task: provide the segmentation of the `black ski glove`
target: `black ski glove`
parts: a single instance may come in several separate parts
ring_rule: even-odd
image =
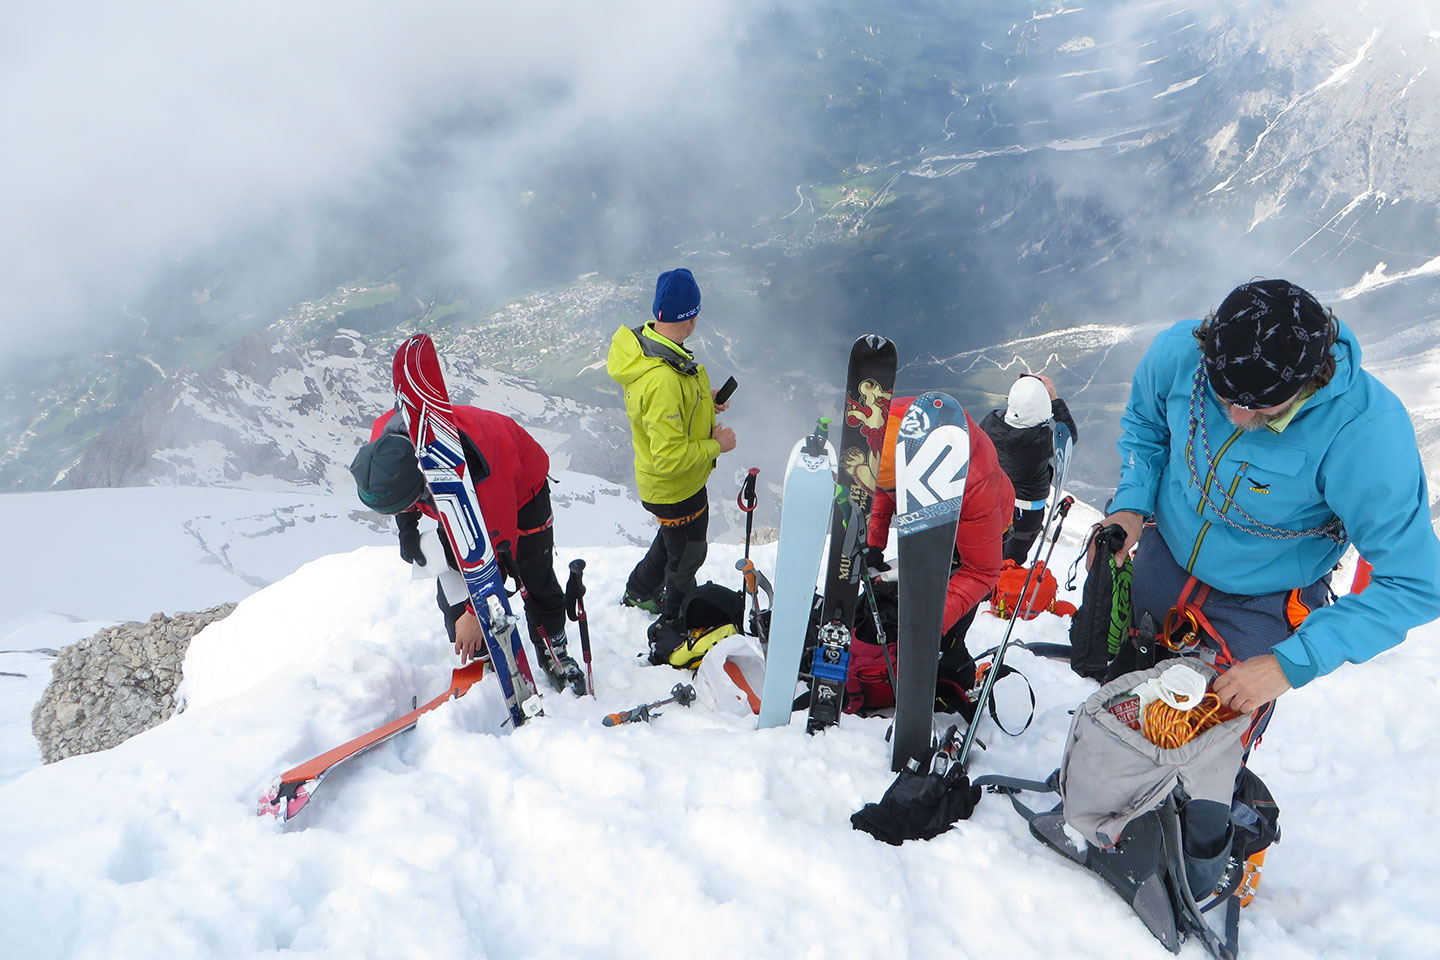
[[[400,553],[403,560],[424,567],[427,562],[421,548],[419,528],[419,514],[413,511],[407,511],[396,515]]]
[[[949,830],[957,820],[970,818],[980,800],[981,788],[973,785],[957,763],[943,773],[929,772],[933,750],[922,769],[903,768],[878,803],[867,804],[851,817],[852,826],[892,845],[901,845],[903,841],[916,839],[929,840]]]
[[[867,570],[873,574],[884,573],[891,569],[890,564],[884,560],[884,552],[882,548],[871,546],[867,546],[864,552],[864,562]]]

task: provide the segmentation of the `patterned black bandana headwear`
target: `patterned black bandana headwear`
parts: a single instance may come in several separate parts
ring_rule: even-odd
[[[1297,394],[1320,370],[1330,344],[1330,321],[1323,307],[1309,292],[1284,280],[1265,280],[1240,285],[1225,298],[1210,325],[1204,348],[1204,361],[1211,386],[1220,398],[1245,408],[1256,409],[1280,405]]]

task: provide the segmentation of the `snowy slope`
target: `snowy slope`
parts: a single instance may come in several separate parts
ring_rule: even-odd
[[[663,696],[683,674],[638,663],[646,617],[613,603],[641,549],[575,536],[560,520],[556,568],[586,558],[598,699],[548,694],[545,718],[510,734],[492,681],[423,718],[415,731],[372,752],[326,782],[313,804],[284,832],[254,816],[255,797],[278,772],[443,690],[452,663],[428,582],[412,581],[392,546],[368,547],[319,559],[251,597],[194,641],[186,666],[187,712],[113,750],[37,769],[0,788],[0,921],[15,957],[663,957],[1028,957],[1161,958],[1168,955],[1100,882],[1040,847],[1003,800],[986,797],[974,818],[934,841],[891,848],[849,828],[848,816],[890,784],[884,719],[853,719],[813,739],[798,725],[756,733],[751,722],[694,708],[667,710],[651,724],[605,729],[602,714]],[[1284,840],[1269,856],[1262,893],[1241,928],[1249,957],[1432,957],[1438,937],[1432,856],[1440,834],[1419,803],[1440,781],[1440,721],[1427,709],[1440,685],[1439,629],[1428,626],[1398,650],[1288,696],[1254,764],[1281,800]],[[987,732],[974,769],[1043,777],[1057,764],[1070,708],[1093,688],[1062,665],[1015,652],[1011,661],[1031,678],[1041,707],[1035,726],[1017,741]],[[732,583],[739,545],[715,545],[701,576]],[[1021,639],[1062,641],[1064,623],[1048,616],[1016,629]],[[1000,639],[1002,623],[982,614],[972,633],[972,650]],[[1009,680],[996,687],[1007,718],[1025,704]],[[1075,547],[1062,543],[1054,566],[1067,566]],[[763,567],[774,561],[770,544],[753,552]]]
[[[30,734],[30,711],[48,683],[55,650],[119,621],[147,619],[152,613],[195,610],[242,598],[294,572],[303,562],[366,544],[394,545],[393,525],[349,496],[189,487],[146,487],[0,495],[0,527],[7,535],[6,561],[0,581],[0,784],[40,763],[39,751]],[[556,470],[551,496],[561,527],[581,541],[611,545],[643,542],[647,515],[622,487],[591,476]]]

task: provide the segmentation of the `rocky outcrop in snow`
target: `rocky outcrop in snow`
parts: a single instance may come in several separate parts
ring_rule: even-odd
[[[172,618],[155,612],[146,623],[131,622],[109,627],[61,649],[53,667],[53,679],[32,712],[32,729],[46,764],[75,755],[108,749],[165,720],[176,711],[174,694],[181,677],[181,668],[191,638],[207,625],[228,615],[236,605],[230,602],[204,611],[178,613]]]

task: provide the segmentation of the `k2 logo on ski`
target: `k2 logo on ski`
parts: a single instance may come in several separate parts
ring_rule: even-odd
[[[906,512],[963,496],[969,458],[969,437],[963,429],[955,425],[944,425],[933,430],[913,453],[900,448],[896,454],[905,458],[901,473],[903,480],[901,508]]]

